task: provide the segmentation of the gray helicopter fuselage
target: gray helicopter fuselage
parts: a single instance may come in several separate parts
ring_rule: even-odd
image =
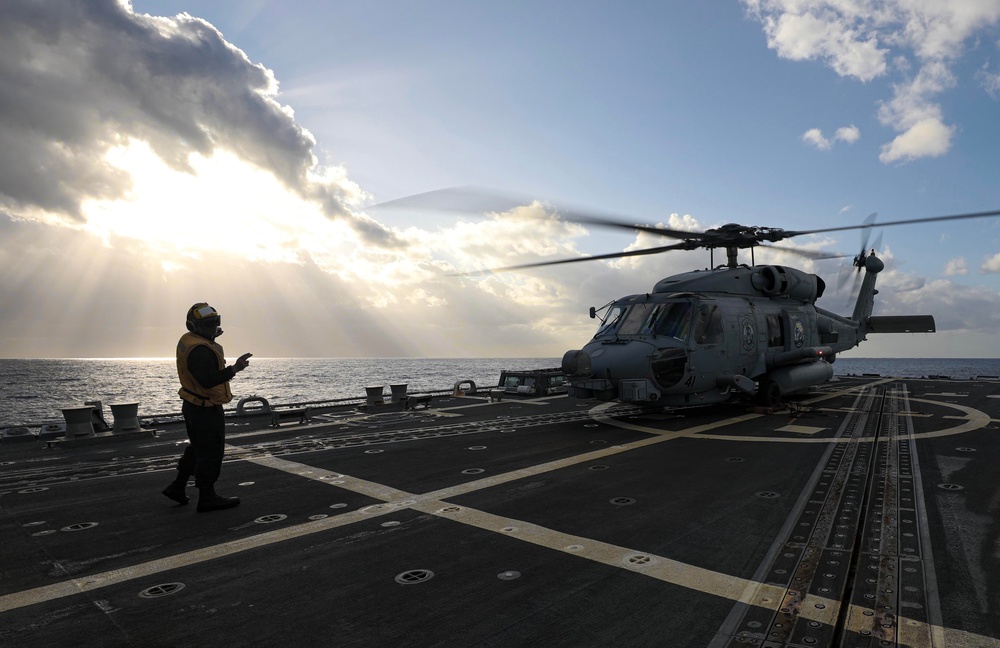
[[[759,391],[775,398],[830,380],[835,353],[855,347],[864,339],[874,295],[875,276],[883,267],[873,256],[852,318],[843,317],[814,307],[825,286],[821,277],[783,266],[729,267],[685,273],[661,280],[650,293],[626,296],[611,304],[596,335],[581,349],[565,353],[562,370],[566,373],[571,396],[666,406],[682,406],[723,402],[737,392],[749,395]]]

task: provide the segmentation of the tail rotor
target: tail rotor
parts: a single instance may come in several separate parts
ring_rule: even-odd
[[[868,257],[875,254],[876,250],[881,248],[882,240],[882,231],[877,234],[873,245],[869,247],[872,230],[875,226],[877,213],[872,213],[866,218],[861,227],[861,244],[860,251],[854,258],[851,266],[842,266],[838,280],[838,293],[854,274],[853,283],[851,294],[856,294],[861,280],[861,271],[865,268]],[[854,273],[849,269],[854,268]]]

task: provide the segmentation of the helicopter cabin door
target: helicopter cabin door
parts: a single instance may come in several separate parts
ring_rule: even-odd
[[[693,331],[691,337],[691,367],[693,371],[685,383],[687,387],[703,389],[715,386],[715,375],[719,366],[725,363],[726,349],[724,342],[724,309],[717,300],[703,300],[696,304],[693,315]]]
[[[812,332],[817,328],[809,313],[797,310],[783,309],[779,311],[772,311],[765,314],[767,348],[769,352],[793,351],[815,344],[814,336]]]

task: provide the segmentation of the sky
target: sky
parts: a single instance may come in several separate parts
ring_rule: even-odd
[[[250,351],[260,357],[556,357],[586,344],[596,327],[587,310],[629,294],[648,292],[660,278],[710,265],[707,251],[678,252],[493,274],[461,275],[483,269],[669,244],[671,239],[567,221],[559,213],[605,214],[626,222],[697,231],[731,222],[796,230],[859,225],[874,212],[878,222],[1000,210],[1000,0],[737,0],[707,3],[570,1],[473,3],[457,0],[354,2],[235,0],[3,0],[0,14],[0,357],[170,357],[191,303],[207,301],[221,312],[228,356]],[[937,334],[869,336],[853,357],[1000,357],[1000,218],[881,228],[878,253],[888,267],[880,276],[875,315],[932,314]],[[842,260],[818,261],[757,248],[755,262],[788,265],[821,275],[830,287],[818,306],[848,315],[852,282],[837,290]],[[798,247],[855,254],[863,243],[859,231],[796,237]],[[487,187],[477,204],[447,205],[405,198],[443,188]]]

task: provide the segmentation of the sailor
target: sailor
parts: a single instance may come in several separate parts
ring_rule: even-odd
[[[220,475],[225,443],[225,425],[223,405],[233,399],[229,384],[234,375],[248,366],[251,353],[241,355],[233,365],[226,366],[223,348],[214,341],[222,332],[220,315],[212,306],[204,302],[193,305],[187,312],[186,325],[188,331],[179,340],[176,351],[177,369],[181,386],[178,392],[182,400],[182,411],[190,444],[186,448],[178,463],[176,479],[162,493],[179,504],[187,504],[190,498],[184,493],[188,480],[193,473],[199,493],[197,511],[201,512],[232,508],[241,502],[238,497],[222,497],[215,492],[214,485]]]

